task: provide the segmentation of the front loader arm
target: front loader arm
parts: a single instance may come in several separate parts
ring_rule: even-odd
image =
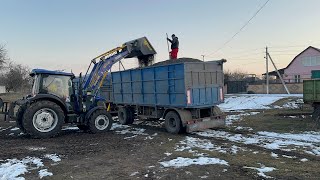
[[[129,58],[138,57],[139,63],[142,62],[147,65],[152,61],[154,56],[156,52],[153,48],[149,42],[146,37],[143,37],[138,39],[125,43],[121,46],[113,49],[94,58],[91,62],[88,68],[85,78],[87,78],[83,86],[83,90],[88,93],[90,91],[92,95],[96,95],[106,77],[114,64],[125,58]],[[89,74],[90,67],[93,65],[92,69]]]

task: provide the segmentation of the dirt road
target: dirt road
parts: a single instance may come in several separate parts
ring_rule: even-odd
[[[17,173],[17,169],[24,170],[24,174],[20,172],[16,177],[23,177],[27,179],[38,179],[44,175],[43,179],[262,179],[266,178],[285,179],[316,179],[319,174],[319,155],[314,154],[320,150],[317,140],[319,134],[308,134],[317,139],[312,142],[307,142],[295,137],[285,138],[289,134],[278,132],[275,128],[276,135],[263,133],[267,130],[273,131],[271,122],[278,118],[285,123],[291,122],[290,128],[305,123],[313,123],[307,116],[301,121],[301,117],[287,118],[276,115],[280,110],[260,110],[253,114],[252,111],[229,113],[228,121],[236,119],[229,127],[223,130],[210,130],[202,133],[175,135],[165,132],[162,123],[136,121],[134,125],[126,126],[115,124],[112,131],[102,134],[90,134],[81,131],[74,127],[66,127],[60,136],[48,139],[32,139],[20,133],[13,122],[0,121],[0,177],[9,178],[8,171],[12,174]],[[254,118],[258,123],[253,123]],[[248,129],[249,124],[252,130]],[[263,129],[262,125],[268,129]]]

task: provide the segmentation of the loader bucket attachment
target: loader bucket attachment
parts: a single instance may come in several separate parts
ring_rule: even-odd
[[[125,57],[128,58],[138,57],[140,67],[148,66],[152,64],[154,60],[154,56],[156,53],[156,52],[146,37],[141,37],[143,38],[140,38],[127,42],[124,44],[129,52],[129,54]]]

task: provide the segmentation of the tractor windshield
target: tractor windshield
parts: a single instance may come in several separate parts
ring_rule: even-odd
[[[42,85],[40,89],[40,91],[45,93],[57,95],[59,97],[65,100],[69,97],[72,92],[72,84],[70,76],[52,75],[42,75]]]

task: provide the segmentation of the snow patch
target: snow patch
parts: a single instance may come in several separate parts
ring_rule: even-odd
[[[275,102],[281,99],[291,97],[302,97],[302,95],[296,95],[290,94],[292,95],[278,94],[242,94],[240,95],[234,95],[228,96],[225,98],[225,102],[219,105],[218,106],[224,111],[244,110],[253,109],[270,109],[270,105]]]
[[[130,129],[126,129],[119,131],[119,130],[115,132],[118,134],[126,134],[128,133],[138,135],[149,135],[146,133],[144,133],[146,129],[138,128],[134,128]]]
[[[233,134],[223,131],[208,130],[206,131],[194,133],[204,137],[212,137],[216,138],[225,139],[234,142],[246,144],[255,144],[265,148],[273,150],[276,149],[280,149],[285,151],[289,151],[296,150],[297,147],[302,148],[306,153],[318,156],[320,153],[319,141],[320,139],[320,134],[312,132],[306,132],[302,134],[297,134],[283,133],[285,134],[270,132],[258,132],[258,134],[251,134],[247,135],[239,134]]]
[[[45,147],[27,147],[25,148],[31,151],[42,151],[46,149]]]
[[[70,127],[65,127],[61,129],[65,131],[68,130],[75,131],[79,130],[79,128],[75,126],[68,126]]]
[[[146,136],[144,140],[151,140],[155,137],[149,136],[147,136],[147,138]]]
[[[244,116],[247,116],[259,114],[261,112],[246,112],[248,113],[243,113],[232,115],[227,115],[226,118],[226,125],[229,126],[235,122],[242,120]]]
[[[130,176],[134,176],[140,173],[137,171],[132,173],[131,172]]]
[[[54,154],[46,154],[45,157],[46,158],[50,159],[55,162],[57,162],[61,161],[61,159],[58,155]]]
[[[27,157],[21,160],[15,159],[8,159],[7,158],[6,163],[2,163],[0,166],[0,179],[15,179],[22,180],[25,178],[19,176],[24,174],[28,172],[28,170],[37,169],[44,166],[40,158],[32,157]]]
[[[246,127],[238,126],[234,129],[237,130],[243,130],[248,131],[252,131],[254,130],[250,127]]]
[[[306,132],[302,134],[303,133],[298,134],[284,133],[280,134],[282,133],[269,132],[263,131],[262,132],[258,132],[259,135],[263,135],[265,136],[279,138],[295,140],[299,141],[312,142],[319,143],[320,141],[320,134],[318,134],[310,132]]]
[[[39,171],[39,176],[41,180],[42,178],[47,176],[51,176],[54,174],[50,172],[49,173],[47,169],[43,169]]]
[[[125,129],[130,127],[131,126],[125,125],[124,125],[117,123],[113,123],[111,129],[109,130],[121,129]]]
[[[137,135],[133,135],[133,136],[126,137],[123,139],[131,139],[137,137]]]
[[[274,158],[278,158],[278,154],[271,152],[271,156]]]
[[[302,162],[305,162],[309,160],[305,158],[303,158],[299,160]]]
[[[21,130],[17,127],[13,128],[10,130],[13,131]]]
[[[209,177],[205,175],[203,176],[199,176],[199,178],[204,179],[208,178]]]
[[[227,153],[227,151],[229,151],[234,154],[236,154],[239,150],[243,150],[243,151],[245,150],[241,148],[236,146],[232,146],[231,148],[223,148],[214,144],[212,144],[210,140],[197,138],[187,136],[185,139],[185,140],[180,141],[176,146],[175,151],[190,151],[188,152],[193,153],[194,156],[205,156],[205,154],[203,153],[198,153],[198,151],[193,149],[200,149],[210,151],[217,151],[221,153]]]
[[[270,176],[268,176],[263,173],[269,172],[273,172],[272,171],[277,169],[272,167],[267,167],[263,165],[262,166],[261,168],[252,167],[248,167],[246,166],[243,168],[253,169],[258,171],[257,175],[258,173],[258,175],[263,177],[266,178],[273,178]]]
[[[297,157],[295,156],[293,156],[283,155],[281,156],[287,158],[292,159]]]
[[[10,126],[6,128],[2,128],[0,131],[0,132],[8,130],[13,127],[11,126]]]
[[[178,158],[168,161],[160,162],[160,164],[164,167],[176,167],[176,168],[189,166],[192,165],[206,165],[215,164],[224,165],[228,166],[228,162],[225,161],[218,158],[217,158],[199,157],[194,159],[179,157]]]
[[[274,107],[277,108],[281,108],[292,109],[296,109],[300,108],[301,104],[305,103],[303,101],[303,99],[292,100],[292,98],[290,101],[286,103],[281,107]]]

